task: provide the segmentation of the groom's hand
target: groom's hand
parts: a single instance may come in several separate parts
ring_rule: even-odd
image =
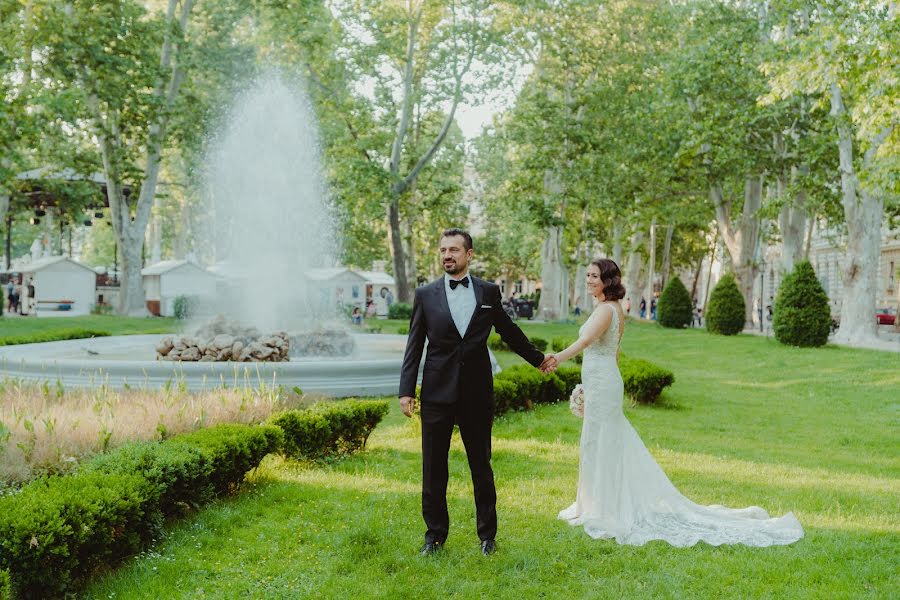
[[[399,398],[400,407],[404,415],[408,417],[412,417],[415,409],[415,398],[410,396],[404,396]]]
[[[558,362],[554,354],[546,354],[542,363],[539,368],[544,374],[549,373],[555,371],[558,367]]]

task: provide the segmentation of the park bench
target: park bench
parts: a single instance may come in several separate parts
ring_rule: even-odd
[[[67,311],[71,310],[75,301],[63,299],[64,300],[39,300],[35,301],[36,310],[53,311]]]

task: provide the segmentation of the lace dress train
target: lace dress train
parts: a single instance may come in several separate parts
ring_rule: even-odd
[[[712,545],[737,544],[760,546],[791,544],[804,536],[803,528],[792,513],[772,519],[764,509],[753,506],[741,509],[733,509],[718,505],[702,506],[691,501],[678,491],[655,461],[622,411],[623,383],[616,361],[619,338],[618,312],[613,309],[613,320],[607,332],[585,350],[581,381],[585,389],[584,418],[580,447],[579,476],[575,503],[559,513],[559,518],[582,527],[592,538],[614,538],[619,544],[642,545],[653,540],[662,540],[679,547],[692,546],[701,540]]]

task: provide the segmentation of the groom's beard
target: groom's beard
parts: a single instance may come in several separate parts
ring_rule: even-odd
[[[444,269],[447,274],[454,275],[458,273],[464,269],[464,266],[460,266],[457,262],[453,262],[451,263],[444,263],[443,266]]]

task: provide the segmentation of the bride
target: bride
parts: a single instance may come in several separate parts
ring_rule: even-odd
[[[623,413],[623,382],[618,367],[618,353],[625,320],[619,301],[625,293],[619,268],[613,260],[597,259],[587,270],[587,287],[598,305],[580,330],[579,340],[554,356],[543,368],[546,372],[583,351],[582,381],[584,389],[584,419],[580,447],[579,476],[575,503],[559,513],[559,518],[580,526],[593,538],[615,538],[619,544],[642,545],[652,540],[662,540],[679,547],[692,546],[701,540],[712,545],[739,544],[762,546],[790,544],[803,537],[803,528],[792,513],[779,518],[770,518],[766,510],[753,506],[742,509],[732,509],[717,505],[703,506],[692,502],[677,490],[655,461]]]

